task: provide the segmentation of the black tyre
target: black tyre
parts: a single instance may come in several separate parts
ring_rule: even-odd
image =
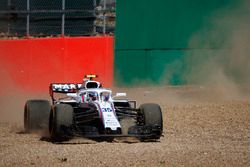
[[[50,136],[53,141],[59,141],[68,140],[71,132],[70,131],[70,127],[72,126],[73,120],[73,107],[69,105],[65,104],[58,104],[54,106],[52,111],[51,112],[50,117],[50,121],[49,126]]]
[[[147,139],[159,139],[161,137],[163,129],[163,122],[161,109],[159,105],[158,104],[148,103],[146,104],[142,104],[140,107],[140,113],[142,117],[142,123],[147,126],[157,127],[157,129],[155,129],[152,136],[144,138],[142,138],[142,140]]]
[[[50,102],[46,100],[29,100],[25,103],[24,112],[24,127],[26,132],[31,132],[37,130],[42,130],[40,129],[46,130],[48,129],[49,121],[49,116],[51,108]]]

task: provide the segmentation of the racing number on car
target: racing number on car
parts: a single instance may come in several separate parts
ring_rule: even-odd
[[[110,108],[102,108],[102,111],[105,112],[112,112],[112,109]]]

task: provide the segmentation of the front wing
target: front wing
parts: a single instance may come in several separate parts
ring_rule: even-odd
[[[116,138],[123,137],[136,137],[146,139],[159,139],[162,135],[161,136],[162,132],[161,127],[157,125],[136,125],[128,128],[128,132],[126,134],[120,133],[107,133],[101,134],[99,133],[97,128],[91,126],[83,128],[85,129],[78,130],[74,128],[67,129],[67,133],[65,133],[69,136],[73,136],[91,138],[97,138],[112,137]]]

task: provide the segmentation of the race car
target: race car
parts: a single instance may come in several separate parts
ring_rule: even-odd
[[[160,106],[157,104],[149,103],[140,105],[138,109],[136,106],[136,101],[132,101],[120,98],[126,96],[126,93],[117,93],[113,97],[111,89],[102,88],[101,82],[94,81],[95,75],[86,75],[84,81],[82,84],[62,83],[54,83],[50,84],[50,95],[52,100],[52,104],[47,100],[39,100],[35,99],[27,101],[24,108],[24,123],[25,131],[28,132],[39,129],[48,129],[50,137],[52,141],[59,141],[68,140],[74,136],[81,136],[89,138],[98,138],[111,140],[117,137],[136,137],[143,141],[150,139],[158,139],[162,136],[163,128],[162,112]],[[129,127],[127,124],[123,125],[123,120],[131,120]],[[66,95],[55,98],[55,93]]]

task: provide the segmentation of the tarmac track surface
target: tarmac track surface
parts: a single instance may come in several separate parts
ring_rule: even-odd
[[[138,104],[149,102],[156,102],[160,104],[162,108],[164,119],[164,136],[159,141],[151,142],[140,142],[135,139],[124,139],[120,140],[116,139],[112,142],[99,142],[87,139],[77,138],[65,143],[56,144],[43,139],[40,134],[27,134],[23,133],[23,125],[20,123],[12,123],[4,121],[0,122],[0,166],[250,166],[250,99],[248,95],[250,91],[247,89],[243,89],[244,94],[225,91],[219,89],[213,90],[202,87],[146,87],[148,88],[116,89],[122,92],[127,92],[129,98],[138,100]]]

